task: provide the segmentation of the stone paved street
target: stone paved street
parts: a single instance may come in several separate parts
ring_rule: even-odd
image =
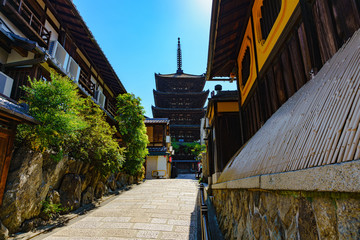
[[[123,193],[116,197],[108,203],[92,211],[84,217],[80,217],[76,221],[56,230],[50,235],[38,239],[55,240],[84,239],[106,239],[110,240],[131,239],[196,239],[197,229],[197,182],[192,179],[161,179],[157,180],[147,180],[143,183],[134,187],[130,190]]]

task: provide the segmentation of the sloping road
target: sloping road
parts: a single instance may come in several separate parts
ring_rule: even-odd
[[[183,240],[190,239],[195,240],[197,235],[197,196],[198,190],[196,181],[191,179],[160,179],[158,180],[148,180],[117,196],[107,204],[96,209],[84,217],[81,217],[76,221],[54,231],[51,235],[41,237],[41,239],[52,240],[91,239],[109,240],[132,239],[179,239]],[[187,176],[180,176],[183,178]]]

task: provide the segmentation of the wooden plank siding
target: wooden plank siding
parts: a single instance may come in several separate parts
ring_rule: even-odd
[[[318,74],[291,97],[265,124],[248,142],[242,150],[224,170],[218,182],[223,182],[252,176],[297,170],[329,164],[345,162],[360,158],[360,75],[360,29],[354,35],[322,68]]]
[[[6,129],[0,126],[0,206],[1,206],[7,178],[9,168],[13,149],[14,139],[15,139],[16,125],[14,124],[10,124],[8,128]]]
[[[274,50],[278,52],[273,52],[264,66],[266,67],[261,70],[251,92],[247,97],[242,107],[242,121],[244,125],[244,137],[245,142],[249,140],[270,117],[292,96],[307,82],[314,76],[321,67],[331,58],[356,30],[360,28],[359,5],[358,1],[354,0],[344,0],[340,1],[332,0],[327,1],[319,0],[308,1],[302,0],[302,13],[298,19],[293,20],[294,22],[292,29],[278,42],[284,42]]]

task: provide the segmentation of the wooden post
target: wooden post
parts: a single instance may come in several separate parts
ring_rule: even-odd
[[[311,63],[311,66],[314,73],[315,74],[319,71],[322,65],[321,57],[320,53],[318,40],[316,32],[314,18],[312,14],[312,7],[313,1],[305,0],[300,0],[301,12],[305,30],[309,51]]]
[[[22,6],[23,2],[23,0],[20,0],[18,10],[19,13],[21,13]]]

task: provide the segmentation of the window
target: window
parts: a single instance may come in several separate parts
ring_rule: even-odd
[[[264,40],[266,40],[278,16],[280,12],[282,0],[263,0],[263,4],[261,8],[261,13],[262,17],[260,20],[261,32],[263,41]]]
[[[245,54],[243,59],[241,63],[242,65],[241,69],[242,85],[245,86],[250,74],[250,50],[248,46],[245,51]]]

